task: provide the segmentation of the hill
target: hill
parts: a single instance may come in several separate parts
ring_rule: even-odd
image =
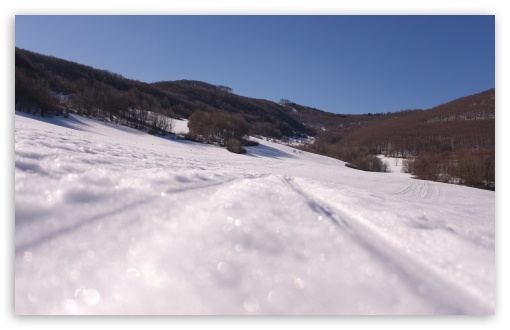
[[[337,158],[349,162],[355,167],[366,170],[384,170],[384,165],[373,156],[377,154],[385,154],[385,156],[407,158],[407,171],[422,179],[464,184],[480,188],[495,189],[495,88],[484,92],[460,98],[427,110],[409,110],[386,114],[380,113],[360,115],[332,115],[312,109],[297,110],[297,114],[304,113],[303,117],[313,121],[316,127],[321,127],[313,145],[308,145],[303,149]],[[292,104],[296,109],[300,109],[297,105]]]
[[[79,114],[159,134],[171,131],[171,118],[188,118],[197,111],[241,116],[247,124],[249,134],[285,140],[290,137],[315,137],[314,143],[301,147],[305,150],[336,158],[347,162],[354,168],[369,171],[385,171],[387,167],[376,155],[381,153],[389,156],[407,158],[406,170],[421,179],[463,184],[486,189],[495,189],[495,93],[494,89],[449,102],[427,110],[411,110],[389,113],[370,113],[361,115],[335,114],[300,105],[284,99],[280,103],[236,95],[231,87],[214,85],[203,82],[187,80],[158,82],[150,84],[128,79],[111,72],[15,48],[15,99],[16,109],[30,113],[37,113],[42,116]]]
[[[149,129],[160,132],[168,131],[167,125],[158,125],[158,120],[167,123],[155,114],[171,118],[187,118],[195,111],[218,111],[241,114],[250,126],[252,134],[258,134],[279,139],[285,135],[290,136],[313,135],[314,131],[293,117],[287,109],[278,103],[235,95],[229,87],[211,85],[203,82],[189,81],[161,82],[150,84],[124,78],[121,75],[72,62],[16,48],[15,52],[16,76],[15,99],[16,109],[31,113],[38,113],[43,116],[71,113],[82,114],[132,127]]]
[[[197,81],[181,80],[180,81],[164,82],[157,82],[152,85],[172,94],[177,95],[186,101],[195,105],[196,109],[208,111],[223,111],[229,113],[241,114],[250,125],[252,133],[279,139],[285,136],[291,136],[314,135],[315,132],[293,115],[291,111],[280,104],[268,100],[251,98],[237,95],[233,93],[231,88],[223,86],[217,86]]]

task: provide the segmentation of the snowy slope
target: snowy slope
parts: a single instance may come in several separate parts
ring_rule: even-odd
[[[343,162],[316,155],[298,152],[289,147],[264,141],[241,156],[213,146],[152,136],[128,128],[109,125],[81,117],[44,119],[15,114],[15,313],[20,314],[276,314],[280,315],[349,314],[495,314],[495,192],[412,179],[403,173],[367,173],[345,167]]]

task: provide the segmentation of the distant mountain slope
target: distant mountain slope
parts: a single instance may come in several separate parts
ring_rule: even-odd
[[[367,145],[376,152],[383,152],[388,154],[408,156],[412,155],[416,156],[428,152],[460,150],[493,150],[495,146],[495,89],[487,91],[455,100],[424,111],[406,111],[399,113],[392,113],[378,116],[377,120],[366,122],[346,137],[346,143]]]
[[[495,185],[495,88],[484,92],[460,98],[427,110],[411,110],[392,113],[345,116],[329,116],[316,111],[314,116],[309,114],[313,111],[306,109],[308,118],[312,118],[317,123],[325,122],[325,131],[319,131],[314,144],[304,149],[330,156],[352,163],[355,167],[366,170],[384,170],[384,166],[371,155],[383,153],[393,157],[411,157],[407,171],[422,179],[464,184],[476,187],[494,189]]]
[[[284,135],[289,136],[307,134],[315,134],[314,130],[310,129],[293,115],[291,110],[277,103],[263,99],[258,99],[240,96],[232,93],[232,89],[225,86],[217,86],[197,81],[182,80],[178,81],[171,81],[159,82],[151,84],[173,95],[177,95],[197,108],[201,110],[212,111],[218,110],[230,113],[239,113],[252,125],[252,129],[255,133],[267,136],[280,138]]]

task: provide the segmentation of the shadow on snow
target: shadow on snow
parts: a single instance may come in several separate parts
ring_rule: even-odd
[[[272,147],[266,145],[260,144],[258,146],[248,147],[246,148],[247,152],[244,155],[252,157],[258,157],[281,158],[297,158],[297,157],[288,153]]]

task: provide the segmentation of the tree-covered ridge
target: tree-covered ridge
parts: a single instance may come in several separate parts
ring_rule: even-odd
[[[427,110],[409,110],[392,113],[343,116],[329,116],[325,114],[312,117],[317,125],[323,125],[325,129],[319,130],[313,145],[305,146],[306,150],[323,154],[349,162],[361,169],[367,169],[374,166],[378,168],[376,160],[369,155],[383,154],[387,156],[407,158],[407,171],[422,179],[465,184],[476,187],[494,189],[495,185],[495,88],[449,102]],[[307,108],[308,116],[311,110]]]
[[[16,109],[43,115],[60,115],[71,112],[95,117],[138,128],[152,127],[155,120],[164,120],[161,116],[169,118],[188,118],[196,110],[211,112],[218,111],[241,114],[249,125],[251,134],[261,134],[276,138],[295,135],[313,135],[314,131],[293,117],[291,113],[278,103],[259,99],[254,99],[233,94],[232,88],[220,85],[216,86],[204,82],[183,80],[172,82],[159,82],[151,84],[125,78],[120,75],[104,70],[100,70],[84,65],[15,48],[15,99]],[[156,129],[162,131],[164,127]]]
[[[262,99],[258,99],[235,95],[230,87],[210,85],[202,82],[184,80],[174,81],[159,82],[152,84],[174,95],[178,95],[188,102],[194,105],[198,110],[211,111],[223,111],[229,113],[234,113],[241,114],[250,126],[252,134],[259,134],[279,139],[284,136],[305,135],[314,135],[315,131],[299,120],[285,107],[278,103]]]

